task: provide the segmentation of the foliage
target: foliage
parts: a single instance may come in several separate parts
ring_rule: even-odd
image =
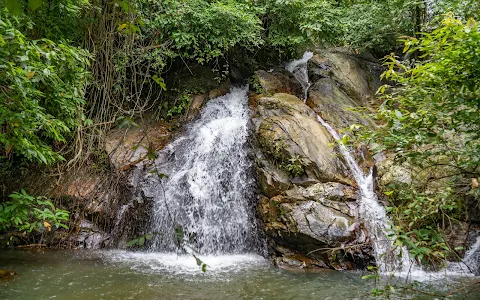
[[[387,90],[388,86],[383,86],[380,91],[384,94],[384,102],[376,117],[385,122],[385,126],[370,136],[370,140],[374,139],[380,142],[380,147],[377,151],[383,149],[400,149],[396,152],[404,158],[421,159],[442,155],[450,156],[452,166],[464,171],[477,168],[480,163],[480,147],[479,138],[480,120],[478,116],[479,108],[478,101],[480,93],[480,33],[476,22],[472,20],[464,23],[449,16],[443,22],[443,26],[430,33],[425,33],[421,39],[405,39],[405,51],[423,53],[424,60],[416,62],[412,65],[404,64],[393,56],[389,56],[386,61],[387,70],[382,77],[396,82],[397,86],[391,90]]]
[[[7,155],[13,152],[35,162],[47,164],[63,159],[61,155],[52,149],[51,144],[66,142],[65,136],[78,126],[80,122],[79,118],[82,114],[83,96],[88,73],[86,69],[89,63],[89,56],[86,51],[60,43],[55,43],[47,39],[31,40],[21,33],[17,28],[20,24],[19,20],[2,10],[0,14],[0,136],[1,152]]]
[[[53,225],[57,228],[62,228],[69,229],[65,223],[69,218],[69,213],[68,211],[56,208],[50,200],[41,196],[36,197],[29,195],[22,189],[21,191],[12,193],[9,197],[13,199],[1,204],[0,205],[0,232],[11,231],[30,233],[36,231],[40,231],[44,230],[51,231]]]
[[[152,240],[153,236],[152,234],[146,234],[144,235],[139,236],[136,238],[131,240],[126,243],[126,247],[132,247],[134,246],[143,247],[146,241]]]
[[[190,103],[190,95],[182,93],[177,98],[175,102],[172,107],[168,110],[166,115],[169,119],[175,116],[180,115],[185,112],[185,111],[188,107]]]
[[[345,15],[344,19],[345,25],[345,43],[360,50],[366,50],[378,53],[394,51],[398,44],[397,39],[403,35],[413,35],[415,19],[411,13],[420,1],[397,0],[391,1],[374,1],[369,0],[365,1],[359,1],[352,5],[345,8]]]
[[[480,82],[480,33],[477,23],[471,19],[465,22],[448,15],[439,27],[430,33],[423,33],[421,38],[408,38],[404,40],[405,52],[420,54],[421,61],[403,62],[393,55],[387,57],[385,61],[387,69],[382,77],[396,83],[394,87],[386,85],[380,88],[383,103],[374,117],[383,125],[373,132],[365,132],[365,137],[375,152],[386,150],[395,154],[397,164],[408,164],[425,170],[414,177],[411,186],[394,187],[387,193],[395,207],[390,209],[398,225],[399,244],[406,244],[413,255],[423,262],[430,262],[445,258],[451,249],[447,246],[441,232],[445,219],[449,220],[461,217],[466,191],[472,190],[471,181],[479,176],[480,154],[480,120],[479,116]]]
[[[458,18],[466,21],[470,18],[478,19],[480,15],[480,2],[476,0],[437,0],[431,2],[431,14],[433,18],[442,16],[443,13],[449,12],[453,13],[454,16]]]
[[[298,155],[294,156],[287,160],[289,161],[280,164],[280,168],[286,171],[290,174],[295,177],[297,177],[301,176],[305,174],[305,167],[307,164],[306,159],[305,159]]]
[[[30,0],[26,1],[18,0],[0,0],[0,7],[5,7],[13,14],[22,20],[19,30],[33,39],[46,38],[55,41],[70,40],[74,40],[78,42],[83,38],[83,28],[86,19],[79,17],[82,12],[92,7],[88,0]]]
[[[235,46],[239,45],[256,47],[261,44],[260,34],[262,29],[260,21],[256,15],[259,10],[243,1],[211,1],[199,0],[177,1],[165,0],[159,1],[143,0],[138,3],[140,12],[145,23],[145,34],[156,39],[158,44],[168,42],[174,54],[187,59],[194,59],[201,63],[206,62],[223,55]]]
[[[323,44],[332,44],[338,40],[342,33],[343,29],[340,22],[340,15],[341,11],[334,6],[334,1],[317,0],[313,1],[309,0],[283,0],[277,1],[268,0],[256,2],[263,6],[264,12],[262,19],[265,30],[265,37],[266,45],[281,50],[295,50],[300,47]]]
[[[393,205],[386,209],[394,218],[396,226],[395,232],[391,234],[396,236],[395,244],[400,247],[407,246],[411,256],[415,258],[421,263],[428,265],[435,265],[445,260],[453,251],[459,249],[451,249],[447,243],[442,233],[441,224],[454,222],[460,209],[459,204],[459,200],[454,197],[450,188],[445,188],[443,192],[438,194],[432,195],[407,186],[394,188],[391,192],[387,192]]]

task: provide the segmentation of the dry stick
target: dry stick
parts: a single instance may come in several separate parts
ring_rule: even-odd
[[[342,248],[342,247],[324,248],[319,248],[311,251],[306,254],[309,255],[316,252],[325,250],[329,250],[334,251],[338,250],[353,249],[353,248],[362,246],[369,245],[369,243],[363,243],[359,244],[348,246]]]

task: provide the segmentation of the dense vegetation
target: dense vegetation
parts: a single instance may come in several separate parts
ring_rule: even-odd
[[[383,125],[375,132],[365,134],[375,152],[386,150],[395,154],[395,164],[411,170],[412,180],[387,187],[385,191],[392,202],[391,211],[397,224],[398,244],[409,246],[413,255],[421,261],[430,263],[442,260],[455,253],[453,248],[444,237],[445,229],[460,221],[466,220],[469,209],[473,211],[478,208],[479,193],[477,179],[480,175],[480,121],[479,117],[480,101],[480,33],[478,25],[473,19],[461,20],[448,15],[434,31],[424,34],[419,38],[406,38],[404,52],[420,55],[418,60],[404,61],[393,55],[386,57],[387,71],[382,75],[396,84],[392,87],[386,86],[381,88],[383,102],[374,116]]]
[[[464,220],[465,199],[479,195],[472,185],[479,176],[479,156],[480,38],[478,26],[471,18],[478,18],[480,3],[475,0],[443,0],[427,6],[432,1],[406,0],[117,0],[112,1],[90,0],[0,0],[0,160],[2,172],[14,169],[21,162],[51,165],[67,160],[70,165],[90,158],[103,149],[104,134],[113,126],[134,124],[133,120],[148,111],[154,111],[159,117],[172,118],[185,112],[190,100],[174,87],[176,72],[185,66],[189,70],[198,65],[209,66],[218,81],[225,80],[233,68],[241,69],[244,75],[266,64],[277,64],[309,47],[348,46],[361,51],[371,51],[378,57],[393,53],[386,61],[388,69],[384,76],[395,84],[392,88],[383,88],[383,103],[375,116],[382,125],[378,131],[364,135],[375,151],[387,150],[396,155],[396,163],[414,165],[421,169],[435,168],[434,177],[413,180],[411,185],[393,186],[384,191],[390,197],[390,211],[398,223],[398,242],[408,245],[418,260],[433,262],[440,260],[453,252],[441,233],[446,219]],[[1,225],[3,229],[14,227],[4,222],[19,222],[15,218],[4,216]],[[23,213],[25,220],[21,224],[31,224],[31,214]],[[31,205],[50,206],[29,197]],[[407,51],[407,62],[395,55],[403,55],[402,50]],[[400,37],[404,38],[405,48],[398,42]],[[453,12],[443,20],[442,13]],[[4,207],[12,207],[12,200]],[[431,181],[438,182],[433,189]]]
[[[184,112],[185,103],[165,97],[166,83],[179,65],[207,64],[218,74],[218,80],[227,77],[231,64],[243,65],[246,56],[260,62],[284,60],[305,47],[316,45],[350,45],[361,50],[373,50],[381,54],[395,50],[399,35],[413,35],[425,22],[425,8],[421,2],[409,0],[377,1],[238,0],[220,1],[190,0],[181,1],[159,0],[76,1],[66,0],[6,0],[0,1],[6,8],[1,10],[2,92],[0,151],[7,156],[14,155],[45,164],[52,164],[67,155],[70,160],[88,156],[93,147],[101,145],[103,133],[111,127],[119,117],[131,119],[143,113],[149,108],[157,108],[164,117]],[[74,147],[64,147],[66,139],[75,140]]]

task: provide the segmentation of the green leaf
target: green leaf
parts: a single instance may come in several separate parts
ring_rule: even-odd
[[[163,78],[155,74],[155,75],[152,76],[152,79],[165,91],[167,90],[166,85]]]
[[[161,179],[165,178],[169,178],[169,176],[163,173],[158,173],[158,177]]]
[[[141,247],[143,247],[145,243],[145,236],[144,238],[143,236],[139,238],[138,241],[138,245]]]
[[[29,8],[33,11],[37,10],[42,4],[43,1],[41,0],[29,0],[28,3]]]
[[[201,266],[203,263],[197,256],[193,255],[193,256],[195,259],[198,266]]]
[[[15,15],[19,15],[22,13],[22,9],[20,4],[20,0],[5,0],[5,3],[6,7],[9,11],[11,13]]]
[[[137,244],[138,244],[139,240],[137,239],[133,239],[126,243],[126,247],[131,247]]]

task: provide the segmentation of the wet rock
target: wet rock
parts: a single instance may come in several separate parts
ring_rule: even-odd
[[[301,97],[303,90],[301,86],[291,73],[286,70],[282,68],[282,69],[269,70],[269,71],[260,70],[256,71],[254,77],[258,78],[258,83],[262,91],[261,92],[266,95],[269,95],[277,93],[286,93],[294,95]]]
[[[289,188],[291,185],[289,176],[286,172],[275,167],[265,159],[261,161],[261,166],[257,170],[259,185],[261,189],[263,194],[272,197],[278,195]]]
[[[329,269],[328,264],[318,259],[314,259],[306,257],[300,254],[295,253],[291,253],[282,255],[275,258],[275,265],[280,268],[286,270],[295,272],[296,271],[308,272],[320,268],[325,269]]]
[[[306,176],[313,183],[318,181],[323,182],[336,181],[348,184],[353,182],[348,177],[345,165],[329,144],[333,141],[329,132],[315,119],[315,113],[298,98],[287,94],[276,94],[270,97],[262,97],[257,101],[256,114],[253,121],[255,125],[257,137],[262,151],[269,159],[276,166],[285,170],[294,170],[289,174],[293,177]]]
[[[98,228],[98,226],[87,220],[83,220],[79,226],[79,231],[76,237],[76,241],[77,247],[81,248],[90,249],[96,249],[101,248],[106,246],[111,236]]]
[[[358,107],[359,103],[350,98],[347,94],[338,87],[332,79],[328,78],[320,78],[309,90],[309,96],[307,104],[326,121],[335,128],[346,128],[353,124],[358,124],[372,128],[374,123],[370,120],[365,118],[361,113],[351,110],[354,108]]]
[[[216,88],[211,90],[207,93],[199,94],[194,94],[189,96],[190,98],[189,102],[190,104],[186,113],[185,112],[184,121],[190,121],[196,118],[199,114],[204,104],[209,100],[225,95],[229,92],[230,88],[230,82],[223,82]]]
[[[297,187],[286,192],[286,195],[290,197],[295,197],[313,200],[314,201],[321,202],[325,200],[329,200],[343,202],[356,201],[359,196],[356,189],[351,186],[336,182],[328,182],[326,183],[318,183],[310,186],[306,188],[301,187]]]
[[[258,210],[271,246],[269,250],[276,265],[282,268],[297,270],[321,268],[346,269],[360,268],[374,262],[372,249],[365,226],[355,218],[358,210],[358,193],[356,185],[331,135],[317,120],[318,113],[337,130],[356,123],[371,127],[374,123],[350,109],[371,104],[379,81],[372,78],[378,64],[373,60],[340,50],[330,51],[317,51],[308,67],[311,84],[307,105],[297,97],[303,95],[288,85],[291,78],[280,72],[256,72],[264,95],[252,96],[250,101],[253,115],[252,121],[257,143],[257,172],[259,185],[263,195],[260,199]],[[367,150],[359,149],[358,153],[363,157],[365,170],[373,167],[373,160]]]
[[[13,270],[0,270],[0,280],[7,280],[11,279],[17,275],[17,273]]]
[[[383,70],[379,62],[362,56],[356,55],[354,52],[347,49],[337,48],[338,49],[322,50],[316,51],[311,61],[310,76],[310,80],[314,82],[323,77],[329,77],[335,81],[347,95],[356,100],[360,105],[368,105],[375,101],[375,93],[381,84],[379,78]]]
[[[344,242],[355,237],[349,229],[354,222],[353,218],[341,212],[325,206],[317,202],[309,201],[300,201],[302,202],[288,203],[282,203],[279,208],[283,211],[287,218],[293,220],[289,225],[289,231],[303,234],[332,247],[338,247]]]

